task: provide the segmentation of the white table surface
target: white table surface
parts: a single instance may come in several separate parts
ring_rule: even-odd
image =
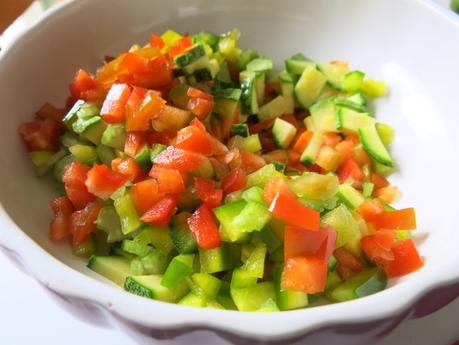
[[[27,276],[15,268],[4,255],[0,253],[0,344],[9,345],[20,345],[37,343],[51,345],[57,344],[74,345],[88,344],[135,345],[134,341],[121,332],[113,329],[99,328],[83,322],[75,318],[63,310],[51,300],[49,296],[31,277]],[[380,345],[451,345],[459,340],[459,298],[445,308],[432,315],[422,319],[403,322],[392,334],[378,343]],[[449,0],[436,0],[445,6]],[[200,342],[199,345],[213,345]],[[25,25],[19,22],[19,26]]]

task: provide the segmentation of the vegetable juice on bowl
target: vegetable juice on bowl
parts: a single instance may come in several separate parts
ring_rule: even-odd
[[[272,61],[252,50],[238,48],[239,30],[217,36],[208,32],[182,36],[170,29],[160,36],[153,34],[145,46],[136,45],[114,57],[107,57],[94,75],[80,69],[70,85],[70,95],[63,110],[46,103],[37,113],[37,119],[21,125],[19,129],[39,175],[53,174],[59,195],[50,203],[53,214],[49,230],[52,241],[71,242],[74,254],[88,258],[88,267],[132,293],[162,301],[190,306],[249,311],[275,311],[302,308],[322,301],[337,302],[360,298],[385,289],[388,278],[403,276],[423,266],[409,231],[417,228],[414,208],[394,209],[391,205],[398,197],[398,189],[386,179],[396,166],[387,148],[395,135],[391,126],[378,122],[368,108],[368,102],[387,93],[386,84],[366,77],[362,71],[350,69],[347,62],[338,60],[320,64],[299,53],[285,59],[285,70],[274,71]]]

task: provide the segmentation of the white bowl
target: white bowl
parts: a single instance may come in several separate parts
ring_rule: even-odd
[[[457,83],[459,79],[459,23],[454,17],[429,2],[405,0],[247,1],[172,0],[167,2],[148,0],[83,0],[57,7],[0,54],[0,115],[2,126],[0,161],[2,186],[0,190],[0,246],[19,260],[42,284],[71,303],[90,309],[94,315],[110,316],[128,328],[159,338],[171,337],[197,329],[212,330],[232,342],[277,341],[281,343],[336,337],[342,345],[350,337],[356,343],[355,335],[376,336],[414,313],[418,316],[432,311],[459,295],[459,207],[457,201],[459,132]],[[51,185],[36,177],[16,131],[18,124],[28,120],[45,100],[62,105],[68,92],[67,85],[78,67],[94,70],[104,55],[117,53],[136,41],[145,42],[151,32],[161,32],[169,27],[184,32],[210,31],[223,32],[238,26],[242,32],[241,45],[271,56],[280,65],[285,57],[300,51],[317,60],[345,59],[374,77],[390,84],[391,96],[376,103],[377,119],[393,124],[398,132],[392,149],[400,167],[393,179],[404,192],[399,206],[416,206],[419,228],[415,233],[415,239],[425,260],[425,267],[417,272],[391,283],[388,289],[372,296],[349,302],[281,313],[263,314],[190,308],[148,300],[126,293],[86,268],[84,261],[72,256],[68,247],[48,241],[49,203],[54,194]]]

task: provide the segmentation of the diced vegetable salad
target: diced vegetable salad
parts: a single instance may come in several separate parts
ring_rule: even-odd
[[[396,166],[388,148],[395,134],[392,127],[377,121],[368,104],[373,98],[387,95],[386,85],[350,68],[347,62],[338,60],[320,64],[299,53],[285,59],[285,70],[275,72],[272,60],[252,50],[238,48],[239,30],[217,36],[208,32],[182,36],[170,29],[161,36],[153,35],[145,46],[136,45],[115,57],[107,57],[94,75],[80,68],[70,86],[71,94],[63,110],[47,103],[38,111],[36,120],[21,125],[19,130],[39,175],[52,174],[60,195],[50,203],[53,215],[49,232],[52,241],[70,240],[75,255],[89,258],[88,267],[132,293],[158,300],[190,306],[247,311],[275,311],[302,308],[319,299],[340,302],[367,296],[385,288],[388,278],[403,276],[422,267],[423,263],[411,238],[411,230],[417,229],[414,208],[396,209],[390,205],[399,197],[399,190],[386,179]]]

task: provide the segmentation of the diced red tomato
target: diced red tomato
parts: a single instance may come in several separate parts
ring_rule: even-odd
[[[221,246],[221,242],[220,235],[218,227],[213,215],[213,214],[206,205],[201,205],[193,214],[188,220],[188,224],[191,231],[194,235],[196,239],[198,246],[205,249],[213,249]]]
[[[264,192],[263,194],[265,202],[269,205],[271,204],[278,193],[285,194],[290,196],[295,197],[295,195],[288,185],[285,179],[279,176],[275,176],[266,183],[264,188]]]
[[[383,267],[387,276],[390,278],[402,276],[415,271],[423,267],[423,262],[412,240],[407,238],[406,240],[402,240],[395,243],[392,248],[392,252],[394,256],[394,260],[388,260],[383,262]]]
[[[305,257],[302,256],[298,257],[291,257],[286,260],[283,273],[282,272],[281,288],[286,290],[299,291],[310,294],[320,293],[324,291],[327,277],[327,264],[325,260],[315,257]]]
[[[30,122],[24,123],[19,126],[19,131],[29,151],[56,151],[59,146],[59,136],[62,131],[61,127],[58,122],[47,118],[45,119],[41,119]]]
[[[172,83],[173,79],[172,62],[169,56],[165,55],[159,55],[148,63],[151,71],[150,76],[144,80],[136,80],[137,84],[152,89],[158,89],[166,87]]]
[[[104,200],[108,199],[112,194],[126,183],[129,179],[127,176],[115,171],[113,171],[103,164],[99,164],[94,166],[89,170],[87,174],[87,178],[85,184],[89,192],[100,198]]]
[[[151,120],[157,116],[158,116],[165,102],[156,92],[152,91],[147,91],[142,101],[138,105],[135,109],[131,107],[131,101],[128,101],[128,106],[126,114],[126,129],[129,131],[145,131],[151,128]],[[135,95],[135,100],[132,101],[133,105],[137,102],[138,95]],[[137,91],[134,89],[133,94]]]
[[[190,126],[194,126],[201,130],[201,131],[206,132],[206,128],[202,122],[197,118],[196,117],[190,122]]]
[[[316,231],[319,229],[320,217],[320,213],[300,203],[294,196],[281,193],[278,193],[274,198],[269,208],[273,216],[278,219],[284,221],[288,224],[300,227],[309,230]]]
[[[121,68],[125,69],[131,75],[145,75],[150,73],[149,61],[148,58],[139,55],[134,53],[126,53],[121,63]]]
[[[197,88],[191,87],[190,86],[187,90],[187,96],[191,98],[200,98],[208,100],[212,100],[212,95],[201,90]]]
[[[213,101],[202,98],[190,98],[187,104],[187,109],[189,110],[200,119],[204,119],[209,115],[212,110],[213,106]]]
[[[375,234],[363,237],[361,240],[362,247],[367,257],[371,260],[377,263],[387,260],[394,260],[394,255],[391,249],[394,243],[395,239],[395,235],[394,231],[388,230],[378,230]]]
[[[273,125],[274,121],[274,119],[268,119],[257,123],[250,126],[249,125],[249,130],[250,134],[257,134],[269,128]]]
[[[167,168],[176,169],[182,172],[189,172],[197,168],[204,162],[206,158],[201,154],[193,152],[187,151],[170,146],[162,152],[154,159],[154,163],[161,165]]]
[[[153,47],[157,47],[158,49],[162,49],[165,45],[165,44],[161,37],[155,34],[152,34],[150,37],[150,45]]]
[[[212,209],[219,206],[222,203],[223,193],[222,189],[215,189],[215,180],[206,179],[198,177],[194,178],[195,183],[196,191],[198,195],[201,200],[208,208]]]
[[[377,229],[390,229],[395,230],[399,229],[406,230],[412,230],[416,229],[416,217],[414,208],[408,208],[392,211],[385,211],[374,216],[371,220],[374,225]]]
[[[132,186],[129,191],[133,202],[139,214],[143,214],[153,207],[156,202],[164,196],[163,194],[159,193],[158,182],[154,179],[147,179],[137,183]]]
[[[387,187],[390,185],[389,181],[385,178],[373,172],[371,174],[371,181],[374,185],[374,188],[377,189]]]
[[[160,132],[152,131],[146,131],[145,134],[147,144],[150,146],[157,143],[165,145],[169,145],[174,137],[175,137],[176,133],[172,131],[164,131]]]
[[[167,168],[161,166],[153,165],[150,171],[149,175],[157,181],[158,185],[158,189],[159,193],[168,194],[177,194],[185,191],[185,184],[182,175],[178,170]]]
[[[147,223],[158,226],[164,226],[168,224],[173,214],[177,211],[178,196],[174,194],[172,195],[167,195],[155,202],[153,206],[142,215],[141,220]]]
[[[73,205],[70,200],[66,196],[62,196],[57,198],[52,201],[51,206],[53,213],[53,218],[50,224],[49,235],[51,240],[54,241],[60,240],[67,237],[71,235],[70,220],[71,215],[74,211]]]
[[[212,151],[212,144],[210,139],[207,134],[197,127],[190,125],[178,131],[177,136],[176,142],[175,146],[180,149],[187,150],[199,153],[206,155],[210,155]]]
[[[260,169],[261,168],[266,165],[266,162],[264,158],[254,153],[243,150],[240,150],[239,152],[241,163],[241,169],[242,169],[248,174]]]
[[[340,276],[345,280],[349,278],[359,272],[363,270],[364,265],[361,259],[350,252],[346,248],[340,247],[334,251],[334,255],[338,262],[337,271]]]
[[[82,209],[74,212],[71,216],[70,220],[71,228],[71,232],[73,236],[73,244],[79,244],[88,238],[91,233],[96,230],[96,226],[95,222],[102,207],[102,205],[97,202],[90,202]]]
[[[131,92],[131,88],[126,84],[113,84],[105,99],[104,103],[103,103],[100,115],[105,122],[110,123],[116,123],[123,122],[125,117],[125,111],[126,105],[130,97]]]
[[[189,48],[193,45],[191,36],[184,36],[173,44],[170,48],[170,53],[171,57],[174,57],[183,53]]]
[[[145,136],[145,132],[141,131],[132,131],[127,133],[125,144],[124,151],[127,155],[133,158],[134,158],[143,144],[144,142]]]
[[[286,225],[284,232],[284,256],[286,261],[289,257],[306,256],[315,256],[327,262],[333,252],[335,246],[337,234],[335,230],[332,227],[322,228],[317,231],[312,231],[294,226]]]
[[[365,200],[359,207],[358,210],[359,212],[366,221],[371,221],[376,215],[384,212],[384,209],[382,205],[376,200],[378,199],[367,199],[369,200]]]
[[[209,134],[208,135],[211,141],[212,147],[212,149],[211,154],[214,156],[219,156],[224,154],[229,151],[228,150],[227,146],[220,141],[215,137]]]
[[[352,158],[348,158],[347,160],[342,163],[338,170],[338,174],[340,182],[343,183],[349,180],[356,181],[360,181],[363,179],[364,175],[362,170],[356,161]]]
[[[313,131],[306,130],[297,138],[295,143],[293,147],[293,150],[301,155],[309,144],[311,140],[313,135]]]
[[[61,121],[65,114],[65,109],[60,109],[55,107],[55,106],[48,102],[47,102],[42,105],[42,106],[36,113],[37,116],[42,119],[48,119],[53,120],[57,122]]]
[[[64,184],[66,191],[68,197],[74,206],[78,210],[82,209],[89,203],[95,200],[95,196],[89,192],[85,184],[90,167],[84,164],[74,161],[69,164],[65,167],[63,175],[62,180]]]
[[[88,101],[99,101],[103,99],[105,95],[105,93],[100,83],[94,79],[94,77],[85,71],[81,69],[76,73],[74,80],[69,87],[71,92],[74,97]]]
[[[131,157],[123,158],[116,158],[112,161],[111,166],[112,170],[122,174],[128,177],[129,181],[136,182],[140,181],[144,177],[145,173],[138,163]]]
[[[223,191],[224,195],[226,195],[235,191],[245,188],[247,180],[246,174],[240,169],[237,169],[230,172],[222,179],[221,184]]]

